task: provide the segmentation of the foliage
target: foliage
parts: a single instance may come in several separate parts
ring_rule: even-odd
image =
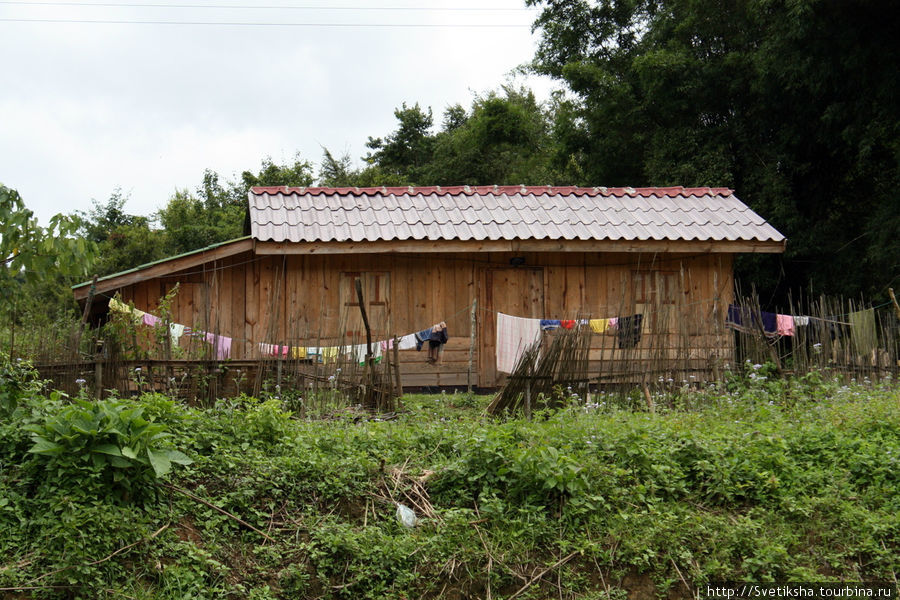
[[[563,82],[572,95],[563,102],[556,132],[562,160],[574,159],[583,175],[577,183],[613,185],[703,185],[735,187],[739,196],[789,237],[781,293],[814,282],[817,290],[850,296],[860,293],[885,295],[889,274],[896,271],[898,245],[890,242],[900,213],[895,189],[900,180],[900,115],[895,98],[900,78],[893,66],[900,50],[895,34],[897,19],[885,3],[772,2],[697,0],[526,0],[543,10],[534,24],[542,37],[533,67]],[[772,259],[743,259],[740,272],[767,296],[776,289]]]
[[[128,214],[124,209],[128,198],[117,188],[104,205],[94,199],[91,211],[77,213],[81,220],[79,232],[84,238],[96,244],[99,250],[94,272],[102,276],[119,272],[164,258],[163,231],[151,228],[151,220],[147,217]]]
[[[9,326],[12,347],[16,327],[26,320],[37,315],[47,316],[59,311],[70,310],[74,304],[67,286],[77,278],[83,278],[88,274],[96,253],[96,247],[92,242],[76,236],[80,224],[79,219],[58,214],[52,217],[47,227],[39,225],[31,210],[26,207],[18,192],[0,184],[0,313]]]
[[[132,494],[170,472],[173,463],[186,465],[192,462],[185,454],[170,447],[172,437],[164,423],[154,422],[144,418],[145,409],[126,400],[111,399],[98,401],[76,399],[69,404],[47,414],[43,422],[27,425],[24,429],[30,432],[32,444],[29,452],[35,455],[35,462],[48,476],[55,479],[61,484],[84,485],[91,480],[97,480],[106,487]]]
[[[251,186],[309,186],[313,180],[311,165],[297,155],[290,164],[277,164],[270,158],[263,159],[259,171],[255,173],[249,170],[243,171],[238,181],[227,180],[223,183],[219,174],[208,169],[204,173],[202,182],[195,193],[178,189],[165,206],[157,214],[165,233],[166,255],[176,255],[244,236],[247,213],[247,194]]]
[[[0,418],[7,418],[21,406],[22,399],[39,391],[42,384],[38,379],[38,373],[29,362],[21,359],[11,360],[8,355],[0,352]]]
[[[432,160],[433,146],[433,138],[430,132],[433,124],[433,117],[430,107],[425,111],[416,103],[412,108],[403,103],[401,108],[395,109],[394,114],[399,123],[397,130],[383,139],[369,137],[366,146],[372,151],[365,157],[368,164],[377,164],[385,174],[396,177],[399,183],[421,181],[424,167]]]
[[[712,580],[887,580],[900,566],[899,481],[900,405],[896,389],[863,383],[846,385],[819,374],[800,380],[773,380],[770,365],[747,365],[725,386],[673,389],[670,401],[657,400],[657,414],[619,407],[628,401],[605,393],[536,415],[536,420],[486,420],[482,415],[489,398],[452,394],[405,397],[406,411],[389,421],[342,418],[303,420],[281,409],[276,399],[234,398],[206,409],[188,408],[156,394],[115,402],[107,410],[136,410],[147,423],[164,424],[171,444],[191,454],[195,462],[167,475],[178,488],[190,490],[194,498],[161,489],[159,494],[128,498],[112,492],[120,485],[96,474],[91,459],[74,460],[59,477],[22,433],[46,427],[60,415],[87,410],[81,403],[26,392],[14,423],[0,423],[0,587],[62,585],[72,597],[320,598],[475,597],[509,597],[541,570],[554,567],[528,590],[530,597],[563,596],[575,598],[623,597],[636,586],[650,586],[663,596]],[[419,526],[403,528],[393,515],[400,500],[416,510]],[[92,456],[85,449],[104,442],[82,436],[81,456]],[[33,590],[35,598],[63,597],[63,591]],[[152,465],[133,466],[153,478]]]
[[[469,115],[459,106],[449,108],[444,118],[445,130],[436,135],[434,156],[428,171],[428,181],[449,185],[456,184],[488,185],[499,184],[552,184],[557,177],[550,167],[550,157],[553,147],[549,136],[551,116],[545,113],[529,90],[505,87],[502,95],[492,92],[483,97],[476,97]]]
[[[554,183],[561,178],[553,166],[553,158],[558,149],[551,135],[553,128],[553,108],[540,105],[529,90],[506,85],[501,91],[474,97],[470,111],[459,105],[450,106],[445,112],[439,132],[432,133],[434,119],[430,107],[426,110],[416,104],[410,108],[406,103],[394,111],[398,122],[397,129],[384,138],[369,138],[366,145],[372,151],[365,157],[366,167],[355,169],[347,153],[337,158],[325,147],[320,172],[320,183],[331,186],[467,185],[526,184],[532,185]]]

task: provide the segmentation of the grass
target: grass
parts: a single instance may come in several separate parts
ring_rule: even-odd
[[[203,410],[184,407],[152,394],[134,401],[148,420],[166,427],[166,443],[194,460],[155,480],[145,468],[124,495],[89,457],[61,464],[29,451],[33,443],[24,425],[44,423],[68,404],[65,398],[42,396],[26,385],[0,426],[0,583],[10,598],[568,598],[586,599],[693,595],[696,587],[710,581],[895,581],[900,564],[900,398],[896,390],[864,383],[843,386],[825,379],[779,382],[758,375],[701,393],[686,387],[657,401],[657,413],[634,411],[628,398],[573,398],[569,408],[538,414],[534,420],[486,418],[482,412],[489,398],[458,395],[406,396],[396,420],[368,420],[349,410],[328,421],[296,420],[274,399],[233,398]],[[395,518],[397,501],[416,509],[419,524],[408,530]]]

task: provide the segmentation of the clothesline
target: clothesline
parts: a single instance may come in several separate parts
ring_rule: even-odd
[[[557,319],[524,318],[497,312],[496,341],[495,347],[497,371],[511,373],[519,360],[528,347],[540,341],[542,332],[555,329],[570,329],[587,326],[592,332],[602,334],[614,331],[620,348],[634,348],[641,340],[644,314],[636,314],[625,316],[594,319],[561,320]]]
[[[428,362],[437,362],[440,351],[449,339],[446,322],[442,321],[429,327],[400,337],[372,342],[372,356],[379,360],[382,352],[393,348],[396,339],[398,350],[413,349],[420,350],[427,342],[428,348]],[[263,355],[308,359],[314,357],[324,362],[335,359],[339,355],[351,355],[360,363],[364,362],[370,351],[368,344],[328,346],[299,346],[272,344],[260,341],[257,346]],[[170,323],[169,334],[176,345],[184,334],[202,338],[216,349],[217,360],[229,359],[234,338],[197,330],[185,325]],[[158,326],[164,321],[156,316],[125,304],[113,296],[109,302],[109,309],[129,315],[146,326]],[[241,341],[253,343],[253,341],[237,338]],[[456,313],[469,309],[471,305]]]

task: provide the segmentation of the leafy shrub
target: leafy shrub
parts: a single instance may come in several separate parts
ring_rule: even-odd
[[[144,407],[130,401],[114,399],[99,401],[76,400],[47,415],[44,422],[28,425],[24,428],[31,432],[32,446],[29,451],[35,455],[35,462],[50,477],[65,485],[82,485],[86,482],[96,482],[125,493],[132,493],[166,475],[174,463],[186,465],[192,462],[186,455],[170,447],[166,424],[143,419]]]
[[[30,362],[19,359],[13,362],[7,354],[0,353],[0,417],[9,417],[20,404],[21,400],[28,395],[36,393],[41,389],[42,382],[38,380],[38,373],[32,366]]]

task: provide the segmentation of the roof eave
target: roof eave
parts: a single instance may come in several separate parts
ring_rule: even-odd
[[[104,293],[170,272],[181,270],[253,249],[254,240],[249,236],[215,244],[196,250],[142,265],[120,272],[108,275],[98,279],[94,288],[94,293]],[[76,300],[81,300],[89,296],[93,281],[89,281],[71,286]]]

